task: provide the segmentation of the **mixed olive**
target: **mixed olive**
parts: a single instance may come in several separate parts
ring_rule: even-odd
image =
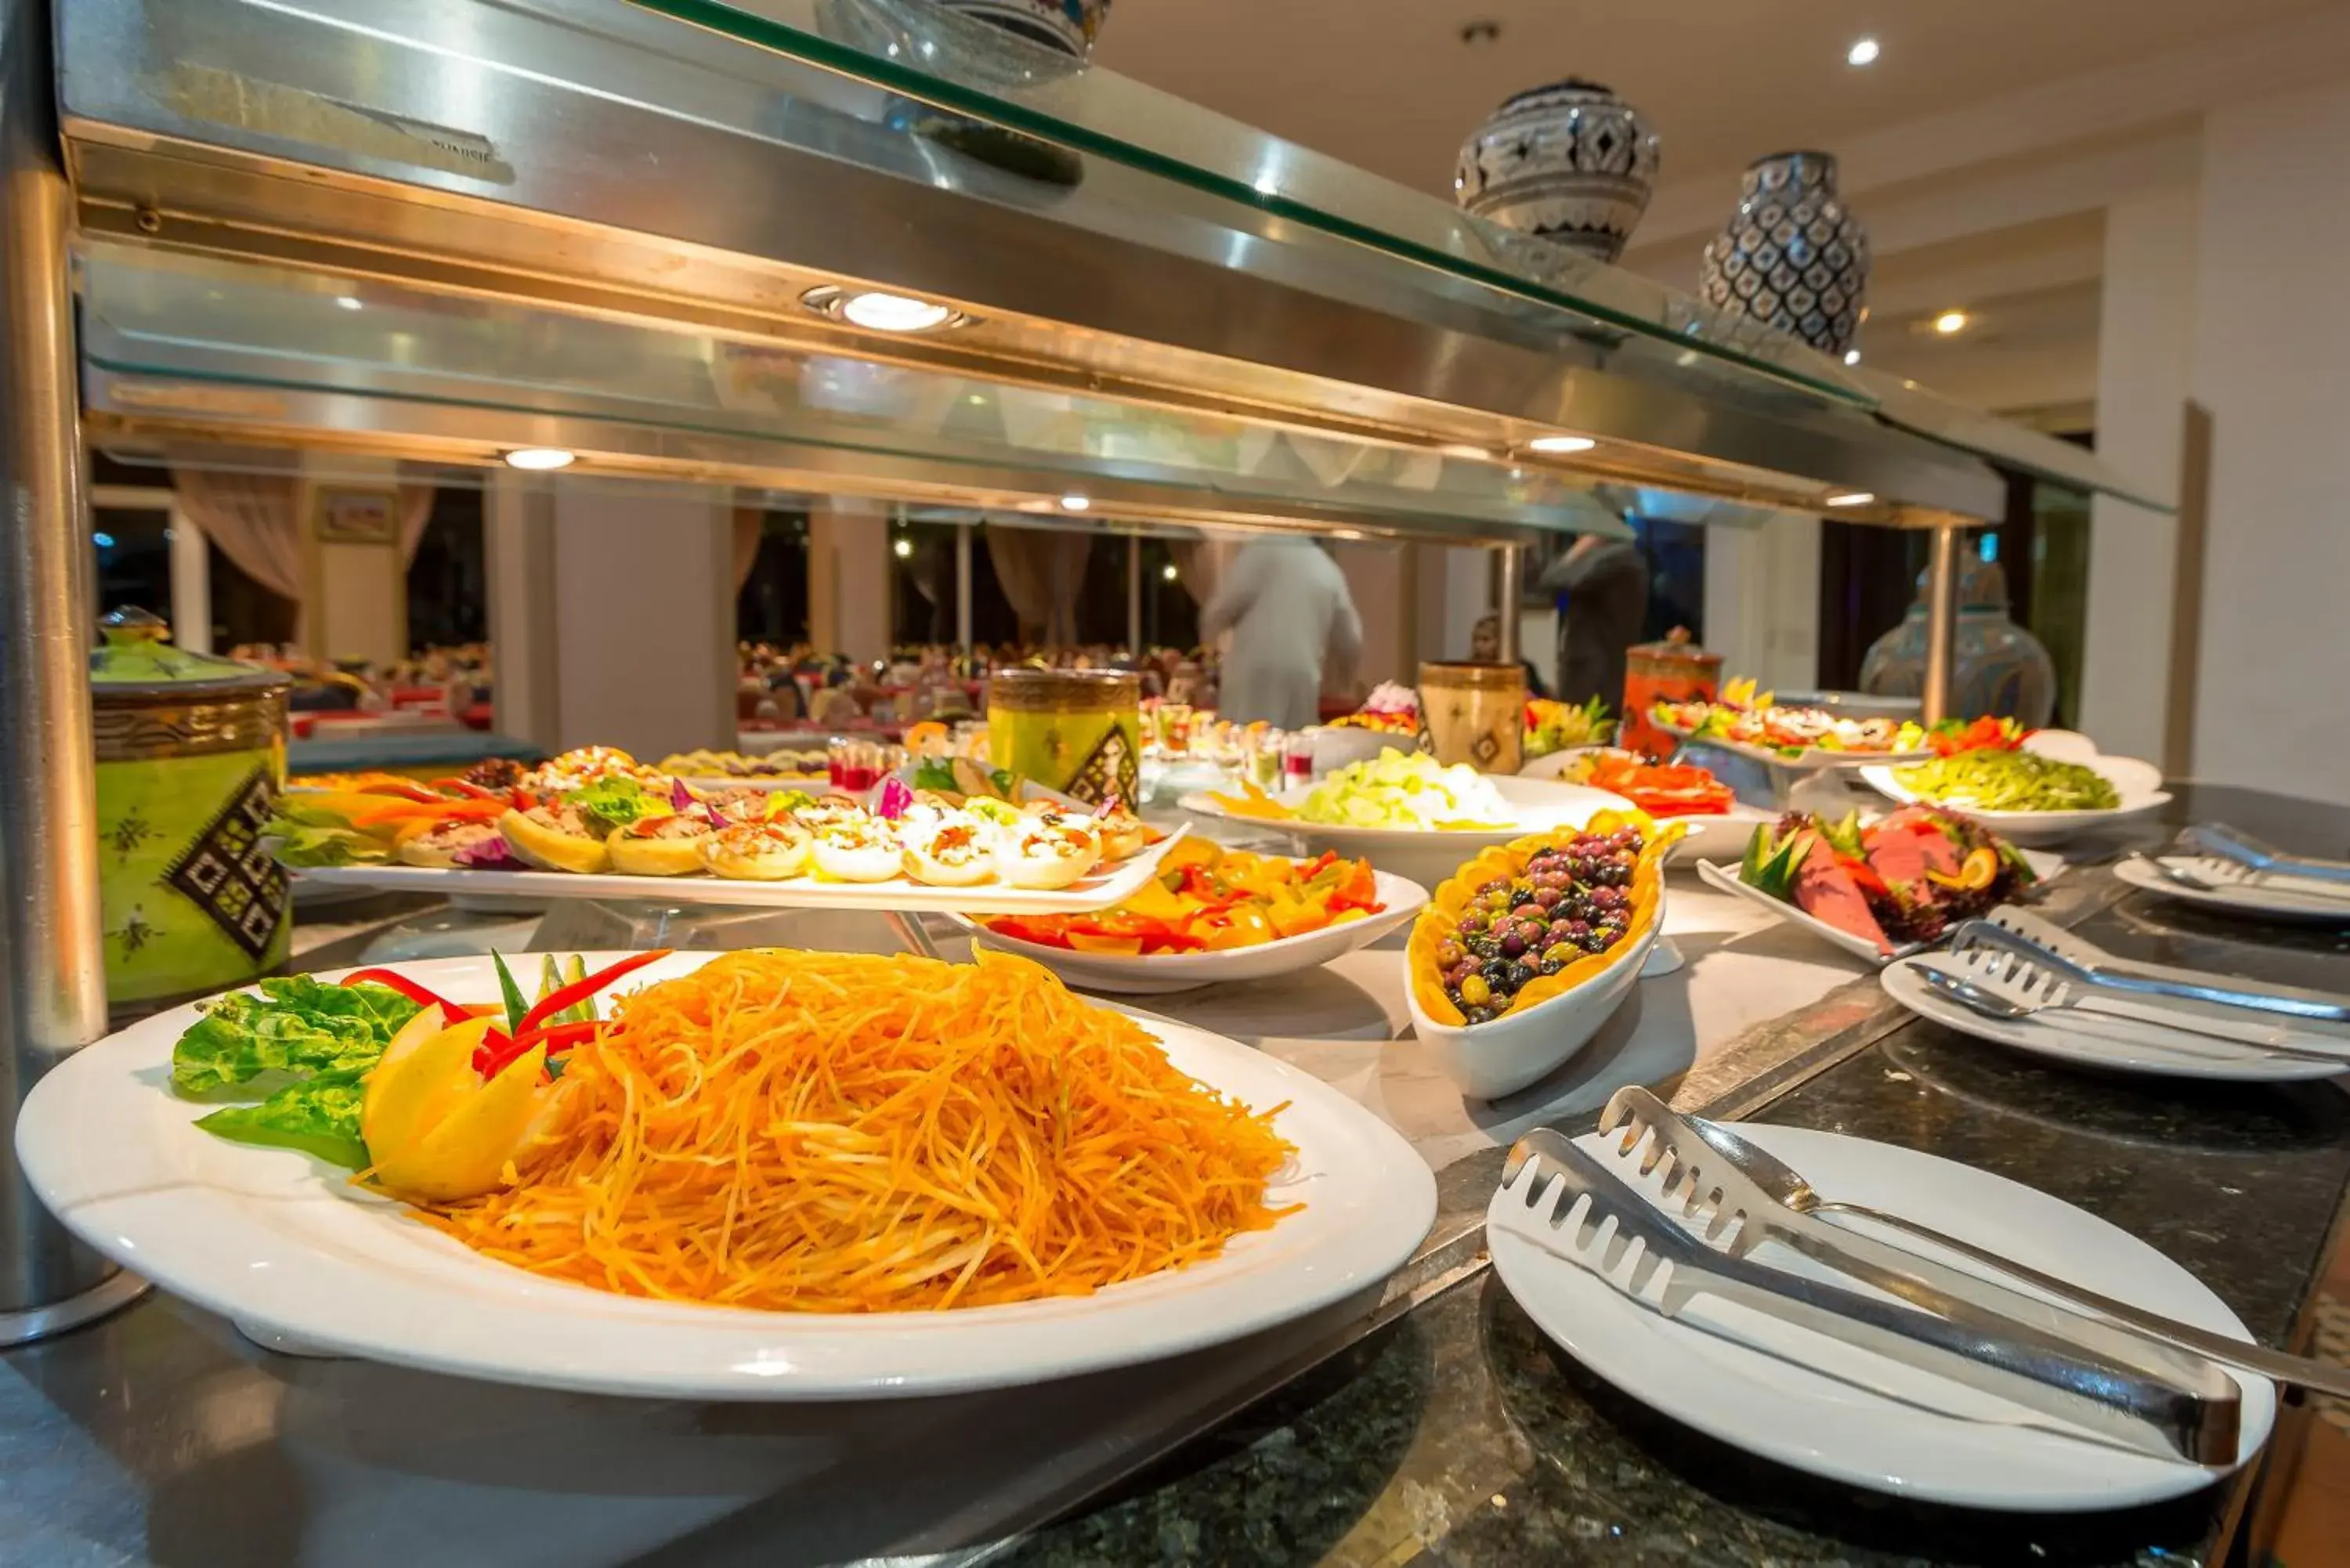
[[[1521,876],[1482,883],[1460,915],[1455,932],[1438,946],[1437,960],[1446,994],[1471,1025],[1488,1022],[1505,1013],[1517,993],[1538,976],[1556,974],[1580,957],[1606,953],[1626,937],[1633,915],[1629,888],[1644,844],[1638,831],[1627,827],[1611,833],[1587,834],[1533,855]]]

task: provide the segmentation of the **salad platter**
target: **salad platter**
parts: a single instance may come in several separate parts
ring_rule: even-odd
[[[2144,819],[2158,813],[2173,798],[2162,787],[2161,770],[2141,760],[2101,755],[2090,738],[2074,732],[2046,731],[2016,735],[2012,743],[1978,745],[1903,765],[1870,765],[1860,776],[1880,794],[1905,805],[1923,805],[1956,810],[2019,844],[2044,844]]]
[[[1912,760],[1933,753],[1928,731],[1914,722],[1887,716],[1846,714],[1828,708],[1779,705],[1751,679],[1726,681],[1718,699],[1657,702],[1648,715],[1655,727],[1684,742],[1698,742],[1775,766],[1808,770]]]
[[[1519,769],[1520,777],[1554,779],[1601,789],[1627,800],[1658,819],[1679,824],[1683,835],[1669,849],[1668,864],[1690,864],[1707,857],[1723,857],[1741,853],[1757,826],[1775,819],[1778,812],[1741,802],[1731,786],[1704,767],[1688,763],[1662,764],[1649,763],[1634,753],[1608,747],[1580,747],[1537,758]]]
[[[563,898],[751,908],[834,908],[901,913],[955,910],[1034,914],[1106,909],[1141,889],[1173,840],[1121,808],[1100,812],[1004,774],[946,760],[924,763],[858,796],[739,784],[710,792],[607,748],[583,748],[526,773],[424,784],[395,777],[343,781],[335,791],[289,790],[266,836],[298,883],[474,898]]]
[[[1443,767],[1427,754],[1390,752],[1339,770],[1319,783],[1270,794],[1244,784],[1240,794],[1201,792],[1182,796],[1182,808],[1196,815],[1259,826],[1290,837],[1305,854],[1370,857],[1380,867],[1427,887],[1442,881],[1472,857],[1530,834],[1580,827],[1600,811],[1630,809],[1630,803],[1599,789],[1534,779],[1481,774],[1464,766]]]
[[[1907,807],[1864,826],[1856,813],[1834,820],[1798,812],[1755,829],[1740,863],[1700,862],[1700,879],[1807,930],[1851,955],[1879,965],[1931,947],[1949,927],[2005,903],[2021,901],[2064,867],[2060,857],[2017,847],[1971,819],[1920,807]]]
[[[581,955],[533,1002],[494,958],[421,961],[361,974],[300,975],[151,1017],[70,1055],[37,1085],[18,1125],[21,1164],[42,1201],[88,1244],[173,1293],[262,1333],[322,1350],[469,1377],[608,1394],[745,1400],[890,1397],[1020,1385],[1174,1355],[1290,1321],[1378,1282],[1409,1258],[1436,1214],[1434,1178],[1397,1132],[1313,1076],[1215,1034],[1083,1002],[1031,964],[771,950]],[[785,1128],[746,1156],[727,1129],[743,1116]],[[972,1115],[1000,1129],[983,1151],[940,1129]]]

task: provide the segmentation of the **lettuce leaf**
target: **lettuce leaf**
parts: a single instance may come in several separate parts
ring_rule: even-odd
[[[345,986],[322,983],[307,976],[269,978],[259,982],[260,995],[241,992],[218,999],[174,1045],[172,1078],[174,1087],[182,1094],[201,1095],[275,1071],[304,1075],[371,1066],[397,1031],[420,1010],[416,1003],[390,988],[370,984]]]
[[[666,799],[657,799],[632,780],[609,774],[564,797],[564,803],[573,807],[599,836],[630,825],[649,815],[667,815],[671,809]]]
[[[249,1144],[294,1148],[349,1169],[362,1169],[370,1162],[360,1131],[360,1113],[365,1095],[364,1078],[374,1064],[372,1057],[366,1064],[325,1071],[286,1085],[258,1103],[227,1106],[201,1118],[195,1125],[221,1137]]]
[[[280,864],[291,867],[335,867],[359,863],[380,863],[390,859],[390,849],[383,841],[346,826],[307,824],[283,815],[273,821],[266,832],[279,841],[274,854]]]

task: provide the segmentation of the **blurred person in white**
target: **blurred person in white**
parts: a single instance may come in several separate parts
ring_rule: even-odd
[[[1537,587],[1556,596],[1559,611],[1557,701],[1577,706],[1596,696],[1612,711],[1624,702],[1628,648],[1640,640],[1647,615],[1650,584],[1648,564],[1638,543],[1585,534],[1543,574]]]
[[[1315,540],[1271,536],[1253,540],[1238,550],[1200,618],[1200,636],[1210,644],[1230,630],[1231,648],[1221,662],[1219,712],[1223,719],[1242,722],[1262,721],[1282,729],[1300,730],[1317,722],[1326,675],[1350,680],[1362,649],[1362,627],[1343,572]]]

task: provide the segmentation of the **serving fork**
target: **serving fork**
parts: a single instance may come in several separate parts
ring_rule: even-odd
[[[2091,988],[2076,986],[2008,954],[1978,950],[1959,956],[1923,955],[1910,960],[1911,968],[1929,987],[1986,1017],[2017,1021],[2047,1013],[2062,1014],[2064,1028],[2087,1036],[2142,1046],[2148,1042],[2127,1027],[2141,1024],[2179,1038],[2160,1043],[2164,1049],[2218,1061],[2259,1054],[2350,1066],[2350,1035],[2334,1047],[2309,1023],[2297,1032],[2245,1018],[2213,1017],[2181,1002],[2148,1003],[2100,994]],[[2183,1041],[2210,1045],[2210,1050],[2196,1050]]]
[[[1648,1311],[1777,1356],[1789,1351],[1700,1304],[1710,1296],[1858,1348],[2003,1402],[1992,1412],[1951,1412],[2034,1426],[2050,1425],[2147,1454],[2205,1465],[2232,1464],[2239,1440],[2240,1405],[2233,1381],[2201,1363],[2226,1391],[2212,1397],[2106,1362],[2020,1326],[1986,1328],[1763,1264],[1750,1255],[1760,1238],[1744,1228],[1701,1239],[1659,1210],[1600,1158],[1549,1129],[1536,1129],[1513,1146],[1503,1191],[1489,1211],[1492,1225],[1581,1267]],[[1850,1371],[1820,1370],[1902,1402],[1937,1407],[1918,1395]]]
[[[1603,1127],[1638,1124],[1677,1148],[1694,1137],[1770,1200],[1801,1215],[1856,1217],[1906,1233],[2040,1290],[2055,1294],[2138,1333],[2229,1366],[2319,1392],[2350,1398],[2350,1369],[2274,1351],[2136,1307],[1891,1212],[1864,1204],[1822,1197],[1798,1171],[1725,1125],[1674,1112],[1644,1088],[1618,1090],[1603,1116]]]

